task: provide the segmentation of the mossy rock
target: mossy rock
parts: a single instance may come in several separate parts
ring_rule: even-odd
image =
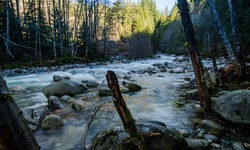
[[[184,150],[188,149],[188,146],[186,141],[177,130],[167,128],[158,124],[152,123],[153,122],[149,122],[142,124],[138,124],[136,125],[138,130],[144,135],[145,142],[148,149],[161,150]],[[109,149],[116,150],[129,150],[136,149],[136,147],[130,142],[129,137],[129,136],[124,130],[121,126],[116,126],[101,132],[97,134],[93,141],[91,149],[94,150],[98,149],[99,150],[105,150]]]

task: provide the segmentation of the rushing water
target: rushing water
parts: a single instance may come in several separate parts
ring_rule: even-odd
[[[191,129],[193,125],[190,119],[193,115],[193,106],[187,104],[182,107],[178,107],[172,102],[179,99],[180,90],[178,90],[180,85],[185,83],[184,78],[186,76],[193,76],[192,72],[179,74],[163,73],[160,72],[152,75],[147,74],[131,74],[132,76],[130,80],[142,86],[142,90],[138,92],[130,94],[123,94],[125,100],[130,110],[136,119],[141,121],[150,120],[157,120],[165,123],[169,127]],[[87,66],[83,68],[71,69],[65,71],[25,75],[10,77],[4,77],[7,82],[9,88],[12,89],[12,94],[20,108],[31,107],[35,108],[47,104],[47,99],[41,92],[43,87],[51,83],[53,75],[67,75],[71,77],[71,79],[81,84],[81,80],[94,80],[100,83],[105,79],[105,75],[108,70],[113,70],[118,77],[126,75],[133,70],[142,70],[152,66],[155,63],[162,63],[166,62],[173,63],[174,56],[161,55],[160,59],[156,59],[141,61],[137,61],[126,64],[119,63],[101,66]],[[41,148],[45,150],[57,150],[80,149],[82,146],[84,135],[91,114],[96,106],[112,100],[112,97],[99,97],[98,94],[91,97],[87,102],[87,106],[84,110],[77,112],[67,106],[61,110],[52,111],[51,114],[57,114],[62,118],[65,124],[64,126],[58,129],[50,130],[40,130],[33,132]],[[117,115],[111,103],[108,107],[103,107],[97,114],[95,121],[92,122],[87,139],[87,145],[90,144],[92,139],[96,133],[105,128],[114,124],[121,124]],[[14,92],[15,88],[24,89],[19,92]],[[120,77],[119,80],[123,80]]]

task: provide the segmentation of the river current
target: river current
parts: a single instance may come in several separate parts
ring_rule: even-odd
[[[154,120],[161,121],[171,128],[192,130],[193,124],[190,120],[194,115],[194,106],[187,104],[181,107],[177,106],[174,102],[180,99],[180,94],[184,94],[180,92],[180,85],[185,84],[184,77],[194,78],[193,72],[180,73],[176,74],[167,72],[159,72],[155,74],[150,74],[146,73],[142,74],[137,73],[129,74],[131,78],[130,81],[140,85],[144,88],[139,92],[127,94],[122,94],[128,107],[136,120],[141,121]],[[174,56],[164,55],[160,55],[160,58],[155,59],[136,61],[124,64],[125,63],[114,63],[107,65],[94,65],[86,66],[83,68],[69,69],[69,70],[16,76],[12,77],[4,77],[9,88],[12,92],[14,98],[20,109],[23,109],[29,107],[35,108],[40,106],[47,105],[47,100],[42,91],[43,87],[50,84],[53,80],[52,77],[55,75],[67,75],[74,81],[81,83],[81,80],[93,80],[100,83],[105,80],[105,76],[108,70],[114,71],[118,77],[118,81],[123,79],[121,77],[128,75],[128,72],[141,70],[145,70],[150,67],[153,68],[155,63],[168,63],[173,64]],[[91,100],[87,100],[88,106],[86,109],[77,112],[69,107],[51,112],[51,114],[59,115],[64,121],[64,126],[58,129],[48,130],[39,129],[34,132],[35,137],[41,147],[42,150],[60,150],[81,149],[83,143],[84,135],[90,116],[93,112],[95,107],[106,102],[112,101],[112,96],[100,97],[98,95],[92,95]],[[121,123],[115,110],[111,102],[108,107],[104,107],[97,113],[96,118],[91,124],[87,139],[86,146],[90,145],[92,140],[96,133],[112,125]],[[17,88],[25,89],[20,92],[15,92]]]

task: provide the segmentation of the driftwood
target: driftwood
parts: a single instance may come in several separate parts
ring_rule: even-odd
[[[111,90],[113,94],[114,99],[113,101],[116,109],[122,121],[125,131],[130,137],[131,142],[138,148],[136,149],[145,150],[147,149],[144,138],[142,136],[137,129],[135,123],[135,121],[128,108],[127,107],[125,102],[121,94],[118,82],[118,80],[114,72],[112,71],[108,71],[106,76],[108,83],[109,87]]]
[[[5,81],[1,75],[0,77],[0,149],[3,150],[25,150],[23,149],[31,150],[35,150],[40,149],[40,147],[34,137],[32,132],[29,127],[27,122],[24,117],[21,110],[19,108],[13,99],[10,93]]]

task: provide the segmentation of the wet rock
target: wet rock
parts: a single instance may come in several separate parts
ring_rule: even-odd
[[[221,145],[216,143],[211,143],[210,147],[216,149],[221,149]]]
[[[71,98],[70,96],[66,95],[62,96],[60,99],[60,101],[65,102],[69,102]]]
[[[184,77],[185,82],[186,81],[190,81],[192,79],[189,77]]]
[[[185,69],[183,68],[177,68],[173,69],[170,69],[169,73],[185,73]]]
[[[189,59],[184,56],[180,56],[176,57],[174,60],[173,58],[173,62],[179,62],[188,61]]]
[[[86,84],[87,87],[98,87],[99,83],[91,80],[82,80],[82,82]]]
[[[44,129],[52,129],[57,128],[64,125],[64,122],[63,121],[59,116],[55,115],[49,115],[47,116],[43,119],[41,127]]]
[[[149,67],[149,69],[148,67],[146,71],[148,74],[152,74],[150,75],[158,73],[160,71],[158,69]]]
[[[179,129],[181,130],[178,130],[181,135],[186,138],[190,136],[190,132],[188,130],[184,129]]]
[[[94,92],[89,92],[87,93],[86,94],[86,98],[91,99],[91,98],[95,98],[96,97],[96,93]]]
[[[62,78],[68,80],[70,80],[70,77],[66,75],[63,75]]]
[[[214,122],[210,120],[202,120],[200,124],[199,123],[198,127],[204,129],[209,133],[217,136],[219,137],[222,137],[224,133],[224,128],[220,125],[219,124]]]
[[[73,81],[62,79],[62,80],[55,82],[54,82],[49,85],[45,86],[42,90],[43,94],[48,98],[53,95],[59,97],[61,97],[65,95],[73,96],[77,94],[80,94],[85,92],[87,88],[84,86],[77,83]]]
[[[112,94],[109,88],[107,87],[101,87],[97,90],[99,91],[99,96],[111,96]]]
[[[188,149],[193,150],[209,150],[210,144],[207,140],[201,139],[186,139],[186,140],[188,144]]]
[[[230,122],[246,125],[250,125],[250,90],[234,90],[236,91],[229,92],[220,96],[220,97],[214,100],[214,110],[227,120],[232,121]]]
[[[221,148],[227,150],[246,150],[244,147],[243,143],[239,142],[233,142],[231,143],[223,143],[221,144]]]
[[[56,82],[62,80],[62,76],[58,75],[54,75],[53,77],[53,81]]]
[[[169,129],[159,125],[151,123],[145,123],[143,124],[137,124],[137,129],[142,133],[145,135],[154,133],[157,135],[151,136],[145,136],[144,138],[148,149],[153,149],[157,150],[166,149],[176,149],[180,150],[187,149],[187,143],[181,135],[174,129]],[[96,149],[103,150],[116,148],[114,149],[119,150],[129,150],[136,149],[131,143],[131,142],[124,143],[128,138],[129,137],[127,133],[125,133],[123,128],[119,126],[117,128],[117,126],[97,134],[93,141],[91,149]]]
[[[40,125],[42,121],[45,117],[46,113],[46,107],[48,106],[44,105],[46,106],[42,106],[35,108],[31,108],[25,107],[27,108],[22,109],[23,115],[28,122],[30,129],[34,131],[35,130],[37,130]]]
[[[11,89],[12,90],[16,92],[25,91],[26,91],[26,87],[18,85],[16,86]]]
[[[187,98],[194,99],[199,99],[199,96],[198,89],[193,89],[195,90],[187,91],[185,95]]]
[[[129,89],[124,87],[125,88],[120,88],[121,93],[127,94],[125,93],[130,93],[130,90]]]
[[[50,96],[48,100],[48,108],[52,109],[53,110],[57,109],[61,109],[63,105],[59,98],[55,96]]]
[[[136,92],[141,90],[142,89],[141,86],[138,85],[134,83],[128,82],[123,81],[122,85],[128,89],[129,89],[130,92]]]
[[[208,134],[204,134],[203,137],[203,139],[205,139],[210,142],[213,143],[219,143],[220,141],[218,137],[214,135]]]
[[[77,111],[79,111],[83,110],[86,106],[86,102],[81,100],[77,100],[73,102],[71,106],[72,108],[73,109]]]

